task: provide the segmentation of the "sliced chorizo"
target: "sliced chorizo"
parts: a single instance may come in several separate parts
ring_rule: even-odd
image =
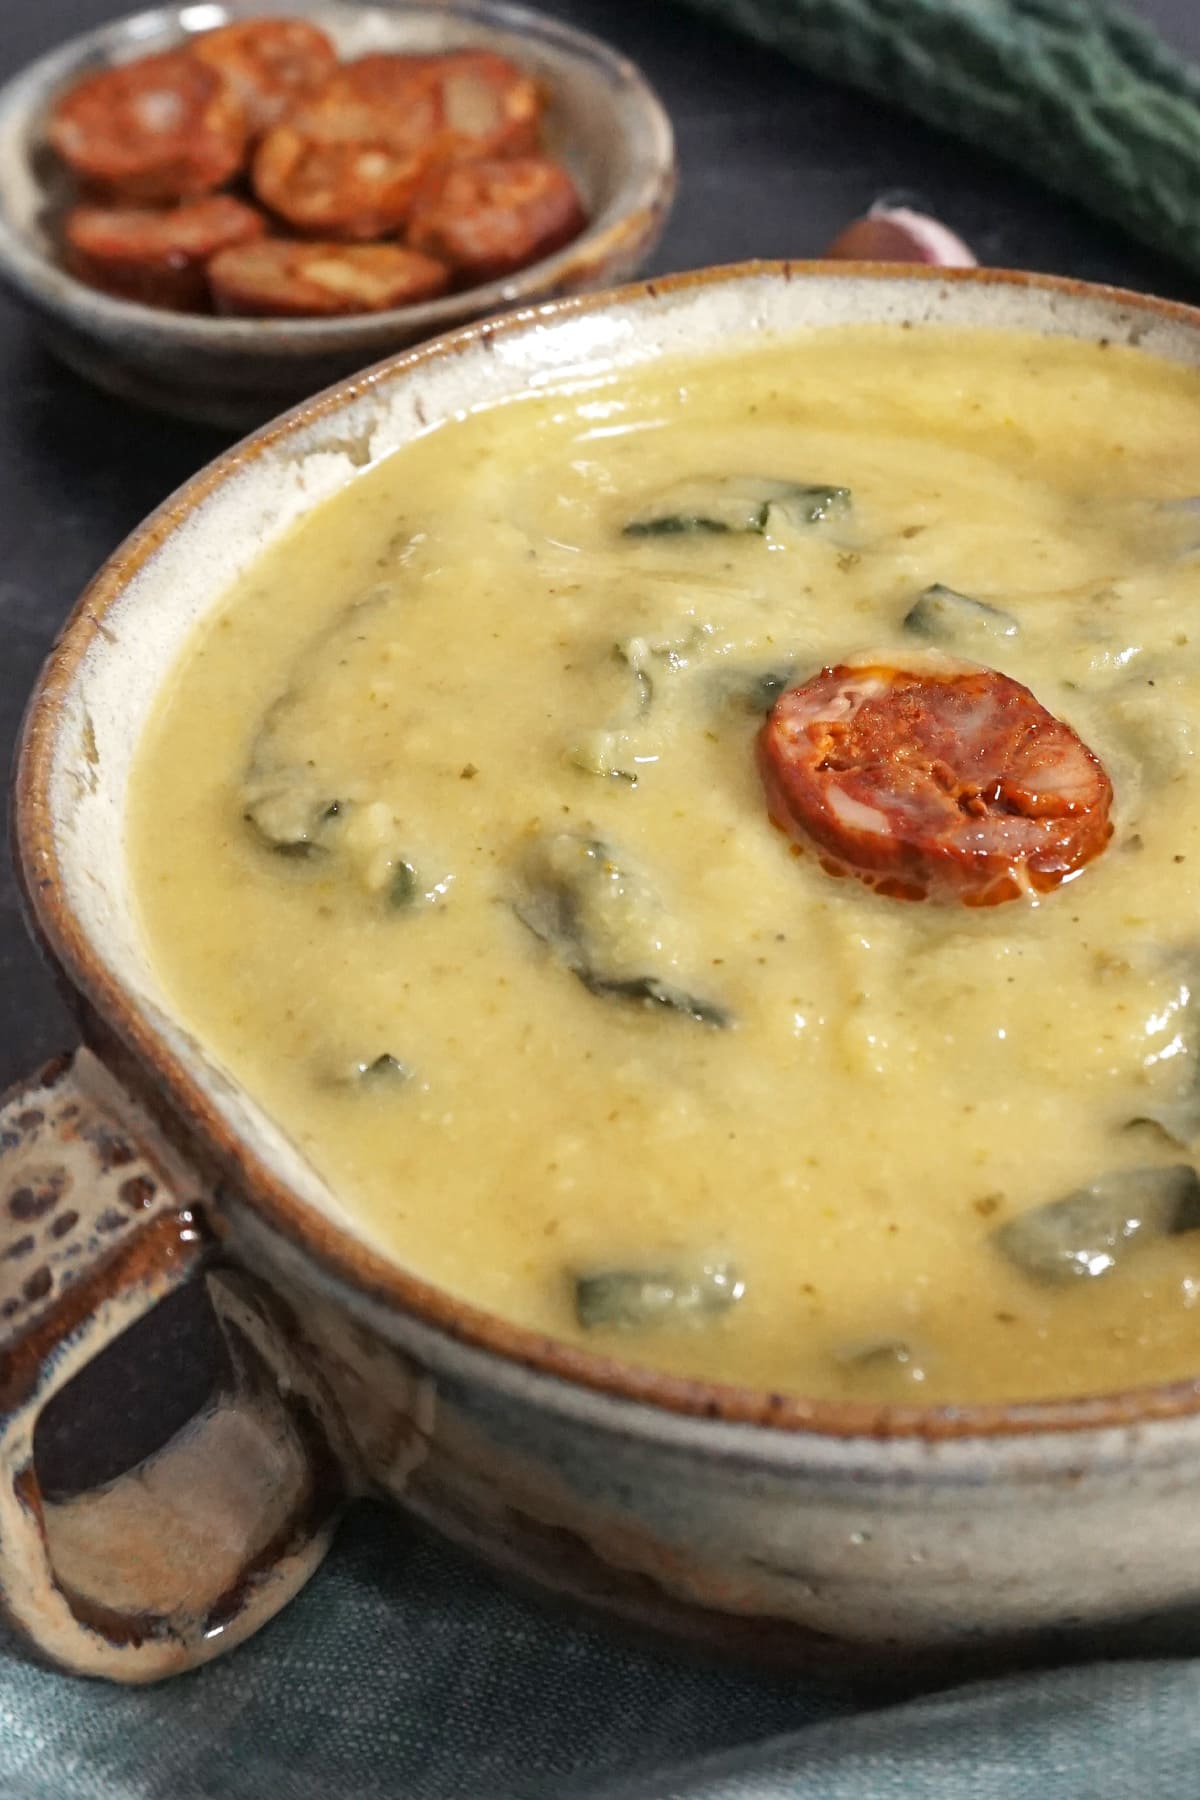
[[[572,178],[559,164],[540,156],[450,165],[427,178],[413,206],[407,234],[410,244],[447,262],[464,285],[502,278],[555,251],[579,234],[587,219]]]
[[[286,123],[269,132],[260,145],[253,163],[252,182],[257,197],[285,222],[300,231],[351,240],[369,240],[397,231],[406,219],[426,165],[422,154],[378,139],[325,140],[305,134]]]
[[[435,97],[438,133],[436,153],[439,160],[464,160],[525,155],[538,150],[542,98],[536,80],[511,62],[491,51],[462,51],[431,59],[421,78]]]
[[[349,114],[354,107],[369,108],[406,142],[423,141],[432,159],[438,161],[517,155],[537,150],[543,98],[535,80],[511,61],[489,50],[465,50],[433,55],[371,54],[342,67],[323,90],[322,99]]]
[[[418,252],[395,245],[354,245],[337,242],[299,242],[270,237],[219,253],[209,265],[209,279],[217,309],[223,313],[247,316],[324,317],[379,312],[434,298],[446,289],[450,280],[445,266]]]
[[[235,91],[218,71],[181,50],[150,56],[96,73],[71,89],[55,105],[46,124],[50,144],[94,193],[108,197],[148,203],[163,203],[198,197],[222,186],[236,174],[244,159],[248,133],[245,111]]]
[[[191,310],[206,308],[210,299],[205,265],[218,251],[257,239],[265,230],[265,221],[255,209],[227,195],[215,195],[162,210],[82,205],[71,210],[64,223],[68,267],[85,282],[112,294],[160,308]]]
[[[315,95],[265,136],[254,159],[252,179],[258,198],[295,229],[349,240],[368,239],[396,231],[404,224],[421,180],[430,168],[462,158],[513,154],[536,145],[541,99],[535,82],[507,60],[489,52],[458,52],[442,56],[374,54],[340,68]]]
[[[414,106],[425,105],[417,128],[423,136],[436,124],[435,102],[429,76],[442,58],[436,55],[376,52],[342,65],[317,95],[318,104],[340,107],[348,118],[355,107],[376,115],[377,128],[385,129],[389,122],[400,135],[411,135],[413,125],[407,116]]]
[[[833,874],[854,876],[890,897],[985,906],[1056,887],[1102,851],[1111,836],[1112,786],[1102,764],[1068,724],[1051,715],[1023,685],[990,668],[933,656],[851,662],[828,668],[779,697],[759,737],[758,756],[771,819]]]
[[[405,221],[435,141],[437,120],[434,98],[416,79],[428,58],[373,57],[341,70],[312,98],[264,136],[253,159],[252,182],[259,199],[294,228],[311,234],[352,240],[373,238],[396,231]],[[363,64],[379,65],[368,80],[362,74]]]
[[[337,51],[326,33],[310,22],[299,19],[244,19],[198,35],[190,46],[193,55],[223,76],[241,101],[251,132],[257,136],[277,123],[289,109],[318,90],[337,68]]]

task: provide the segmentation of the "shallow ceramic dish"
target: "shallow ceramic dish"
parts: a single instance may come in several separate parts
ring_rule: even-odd
[[[386,7],[320,0],[206,0],[139,13],[77,38],[35,62],[0,91],[0,279],[33,311],[49,344],[70,366],[108,391],[196,420],[244,429],[395,349],[511,305],[597,288],[633,275],[658,240],[675,190],[675,161],[671,123],[638,68],[596,38],[522,7],[491,0],[395,0]],[[344,60],[378,50],[412,52],[484,46],[510,57],[541,79],[550,97],[546,121],[547,147],[569,166],[583,196],[591,223],[570,245],[513,277],[388,313],[333,320],[249,320],[170,313],[111,297],[84,285],[60,266],[53,238],[53,224],[68,192],[66,178],[43,140],[43,122],[55,96],[96,67],[141,56],[233,19],[273,15],[308,17],[328,31]]]
[[[507,1324],[437,1290],[370,1247],[310,1166],[173,1016],[138,933],[122,841],[131,760],[154,699],[189,633],[245,567],[300,514],[428,426],[551,378],[835,322],[949,323],[1136,343],[1179,364],[1200,365],[1200,311],[1038,276],[840,265],[756,265],[681,277],[486,322],[410,352],[271,425],[194,478],[119,550],[81,600],[33,695],[19,760],[14,809],[17,858],[32,923],[73,999],[89,1050],[10,1097],[0,1113],[0,1590],[8,1616],[41,1651],[71,1668],[139,1681],[181,1669],[245,1635],[291,1594],[319,1558],[344,1493],[386,1494],[500,1566],[570,1597],[692,1640],[830,1669],[965,1669],[974,1655],[1057,1655],[1162,1616],[1200,1600],[1200,1381],[1052,1404],[889,1409],[722,1388],[607,1361]],[[40,1495],[32,1445],[39,1410],[103,1345],[187,1280],[206,1279],[230,1349],[231,1374],[220,1399],[136,1480],[53,1506]]]

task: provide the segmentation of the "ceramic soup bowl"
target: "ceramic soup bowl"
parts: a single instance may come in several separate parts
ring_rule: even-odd
[[[772,264],[688,275],[479,324],[400,356],[270,425],[196,476],[119,549],[80,601],[32,696],[16,775],[16,854],[32,924],[73,999],[87,1048],[9,1097],[0,1114],[0,1588],[4,1613],[30,1644],[65,1668],[139,1682],[188,1667],[246,1636],[293,1593],[319,1561],[347,1495],[384,1494],[507,1572],[674,1636],[832,1670],[966,1668],[974,1655],[1044,1655],[1132,1637],[1134,1619],[1157,1619],[1200,1598],[1200,1381],[1049,1404],[889,1409],[704,1385],[591,1355],[485,1315],[372,1248],[311,1166],[177,1018],[139,935],[122,841],[131,765],[149,712],[190,633],[238,575],[299,516],[431,424],[561,375],[641,364],[666,352],[724,350],[739,338],[851,321],[1013,328],[1134,343],[1181,364],[1200,364],[1200,313],[1154,300],[1042,278],[978,271]],[[41,1408],[106,1345],[184,1283],[206,1282],[228,1348],[228,1374],[208,1408],[129,1479],[55,1503],[39,1490],[33,1433]]]

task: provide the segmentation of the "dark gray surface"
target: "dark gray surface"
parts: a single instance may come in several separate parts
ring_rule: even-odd
[[[677,128],[682,172],[679,202],[653,266],[659,272],[758,255],[813,256],[881,191],[908,190],[965,235],[983,261],[1105,280],[1188,298],[1200,297],[1197,280],[999,165],[851,92],[808,77],[793,66],[659,0],[559,0],[545,9],[610,39],[642,64],[666,101]],[[58,625],[91,572],[150,508],[227,442],[220,434],[157,419],[100,396],[49,359],[19,312],[0,298],[0,764],[7,765],[24,698]],[[24,933],[7,864],[0,865],[0,1088],[72,1038],[71,1026]],[[110,0],[0,0],[0,81],[43,50],[113,14]],[[1139,8],[1185,49],[1200,57],[1200,7],[1195,0],[1144,0]]]

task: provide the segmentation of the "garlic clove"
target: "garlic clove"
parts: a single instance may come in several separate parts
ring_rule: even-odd
[[[976,259],[965,243],[938,220],[918,212],[877,203],[866,215],[847,226],[824,252],[825,259],[904,262],[953,267],[977,267]]]

